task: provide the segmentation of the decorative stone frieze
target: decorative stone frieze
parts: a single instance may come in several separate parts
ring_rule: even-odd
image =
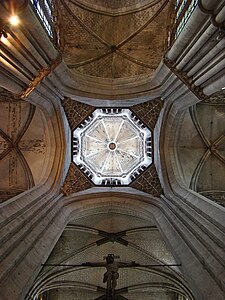
[[[64,195],[67,196],[71,195],[73,193],[79,192],[89,188],[93,187],[93,185],[83,173],[79,169],[74,163],[71,163],[61,190]]]
[[[65,97],[65,98],[61,100],[66,116],[70,126],[71,130],[73,130],[85,119],[94,111],[94,107],[91,106],[84,103],[79,102],[75,100],[70,99],[72,98]]]
[[[159,197],[163,192],[155,166],[153,164],[131,184],[131,188],[132,187],[136,189],[147,193],[152,195],[156,197]]]

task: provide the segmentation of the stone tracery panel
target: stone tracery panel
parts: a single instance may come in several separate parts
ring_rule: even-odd
[[[93,184],[87,178],[83,173],[74,163],[71,163],[61,190],[64,195],[67,196],[71,195],[73,193],[79,192],[89,188],[93,187]]]
[[[92,113],[94,109],[95,108],[91,106],[77,101],[67,97],[66,96],[63,100],[62,98],[62,105],[64,109],[66,116],[70,126],[71,130],[73,130],[86,118]]]
[[[157,121],[164,102],[163,101],[161,98],[157,98],[157,99],[152,100],[133,106],[132,109],[135,113],[147,126],[153,130]]]
[[[153,164],[131,184],[131,187],[150,194],[156,197],[159,197],[163,192],[159,178],[155,167],[154,164]]]

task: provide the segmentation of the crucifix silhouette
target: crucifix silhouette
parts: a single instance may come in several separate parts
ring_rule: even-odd
[[[115,294],[115,290],[117,283],[117,281],[119,277],[119,272],[118,274],[119,267],[132,266],[136,265],[135,264],[135,262],[128,263],[116,262],[115,259],[120,257],[115,257],[114,254],[108,254],[108,255],[106,258],[106,263],[91,263],[89,262],[81,264],[84,266],[90,266],[94,267],[99,266],[97,267],[104,266],[106,269],[106,271],[103,276],[103,283],[106,283],[107,285],[106,289],[107,293],[108,296],[113,297]]]
[[[118,272],[119,268],[134,267],[163,267],[168,266],[166,267],[175,266],[181,266],[181,264],[159,264],[143,265],[139,264],[134,261],[128,262],[130,263],[120,262],[116,262],[115,259],[120,257],[113,254],[109,254],[105,257],[106,261],[107,262],[86,262],[79,265],[71,264],[45,264],[42,266],[50,266],[77,267],[82,267],[80,266],[89,267],[105,267],[106,271],[103,276],[103,283],[106,283],[106,296],[108,297],[103,299],[115,299],[115,289],[117,285],[117,281],[119,277],[119,273]],[[122,299],[120,295],[118,299]],[[99,297],[102,299],[104,298]],[[122,297],[125,299],[127,298]]]

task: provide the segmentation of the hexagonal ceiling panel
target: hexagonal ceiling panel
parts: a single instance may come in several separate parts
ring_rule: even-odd
[[[151,142],[152,133],[129,109],[96,109],[73,133],[73,160],[86,174],[95,184],[107,184],[114,185],[123,184],[127,185],[148,166],[152,163]]]

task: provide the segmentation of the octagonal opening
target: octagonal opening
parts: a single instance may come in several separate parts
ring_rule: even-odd
[[[73,162],[97,185],[127,185],[131,182],[152,163],[152,133],[137,117],[130,109],[96,109],[79,127],[74,130],[73,135]]]

